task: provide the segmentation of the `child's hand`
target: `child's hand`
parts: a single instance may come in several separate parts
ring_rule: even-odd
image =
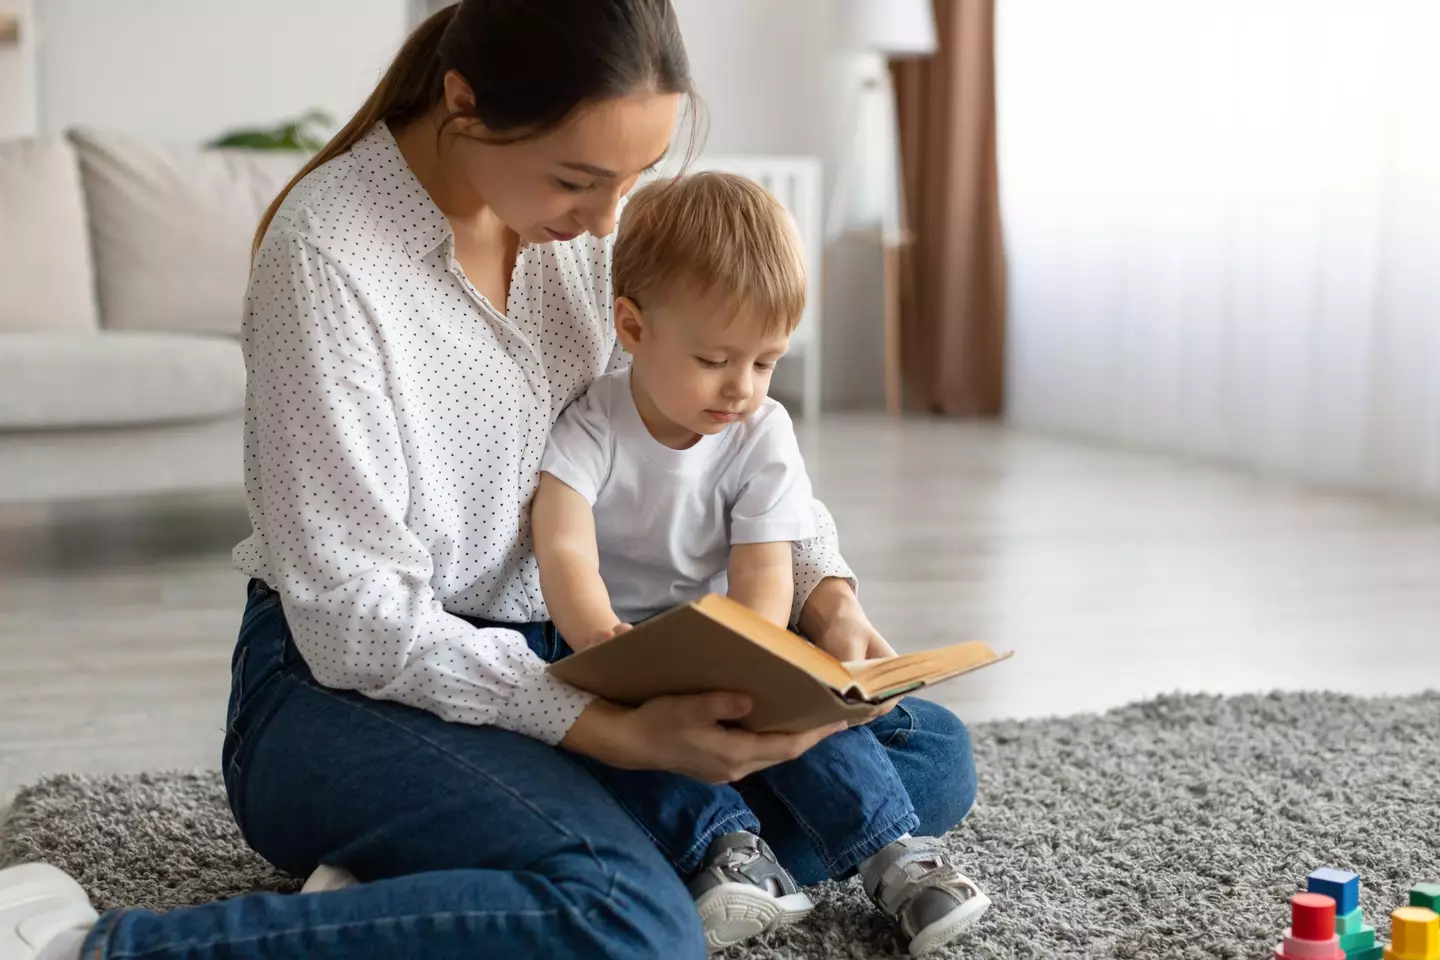
[[[838,617],[822,635],[816,644],[844,663],[897,656],[896,652],[862,614],[858,617]],[[898,702],[898,698],[875,708],[868,717],[851,722],[851,726],[862,725],[890,712]]]
[[[580,650],[594,646],[604,642],[632,629],[632,625],[623,622],[619,622],[610,627],[593,632]]]
[[[840,617],[830,624],[816,641],[816,645],[842,662],[851,662],[897,656],[896,652],[863,615],[856,617]]]

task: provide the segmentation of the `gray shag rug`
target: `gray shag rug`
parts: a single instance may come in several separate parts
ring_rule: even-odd
[[[1171,695],[1093,716],[978,724],[972,730],[981,782],[979,803],[970,818],[946,839],[952,852],[995,902],[985,919],[941,957],[992,958],[1153,958],[1157,960],[1237,960],[1270,956],[1287,920],[1287,899],[1316,867],[1331,865],[1360,873],[1365,918],[1387,938],[1390,912],[1415,882],[1440,880],[1440,692],[1409,697],[1372,699],[1311,693],[1232,697]],[[299,881],[280,874],[245,847],[231,821],[218,775],[178,773],[104,778],[59,776],[20,792],[0,832],[0,863],[46,859],[77,875],[101,909],[126,904],[162,909],[260,890],[295,891]],[[729,952],[725,960],[903,957],[895,936],[853,882],[819,887],[815,912],[804,924]]]

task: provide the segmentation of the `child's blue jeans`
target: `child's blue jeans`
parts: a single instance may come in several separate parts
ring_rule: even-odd
[[[772,766],[732,785],[715,785],[670,772],[621,770],[593,761],[583,761],[687,880],[699,870],[710,842],[725,833],[743,829],[765,836],[765,810],[782,811],[788,833],[792,822],[807,837],[823,877],[836,878],[850,874],[858,863],[898,838],[917,829],[919,821],[907,790],[881,738],[891,739],[898,729],[913,726],[915,716],[943,713],[943,708],[913,698],[902,702],[900,719],[882,719],[829,736],[796,760]],[[573,652],[549,624],[526,633],[532,650],[551,663]],[[810,875],[801,882],[812,882],[819,878]]]

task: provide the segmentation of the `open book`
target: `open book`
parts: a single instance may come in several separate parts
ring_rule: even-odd
[[[1013,651],[998,654],[982,642],[969,642],[897,657],[845,664],[797,635],[775,625],[728,597],[712,594],[697,602],[681,605],[607,641],[552,664],[549,669],[557,678],[619,704],[638,705],[655,696],[719,691],[749,693],[754,699],[753,710],[739,725],[758,732],[798,732],[829,723],[864,717],[878,704],[1010,657]]]

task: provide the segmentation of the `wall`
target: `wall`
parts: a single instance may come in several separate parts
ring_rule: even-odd
[[[0,0],[0,4],[34,3],[43,35],[38,74],[38,128],[53,136],[74,124],[89,124],[167,139],[201,141],[234,126],[274,122],[318,104],[342,120],[359,104],[402,39],[410,21],[425,11],[425,0],[215,0]],[[710,111],[710,153],[790,153],[819,155],[832,178],[842,153],[847,82],[854,67],[837,53],[831,38],[831,0],[673,0],[684,31],[696,81]],[[827,252],[824,302],[826,402],[832,406],[876,406],[882,401],[880,259],[866,240],[850,236]],[[0,72],[0,92],[10,89]]]
[[[76,123],[169,139],[197,142],[236,126],[272,123],[319,105],[342,121],[361,103],[407,32],[410,0],[148,0],[121,3],[114,0],[33,0],[41,32],[38,76],[40,132],[55,136]]]
[[[36,129],[34,57],[35,29],[32,0],[0,0],[0,13],[18,15],[20,22],[19,44],[0,46],[0,139],[33,135]]]
[[[710,129],[705,148],[707,153],[794,153],[820,156],[828,179],[833,178],[845,146],[846,80],[854,74],[853,65],[836,50],[831,30],[832,0],[673,0],[684,33],[697,86],[709,109]],[[825,258],[824,339],[825,400],[828,407],[877,406],[884,402],[879,249],[858,236],[842,238],[828,250]],[[776,385],[789,395],[799,381],[793,378]]]

